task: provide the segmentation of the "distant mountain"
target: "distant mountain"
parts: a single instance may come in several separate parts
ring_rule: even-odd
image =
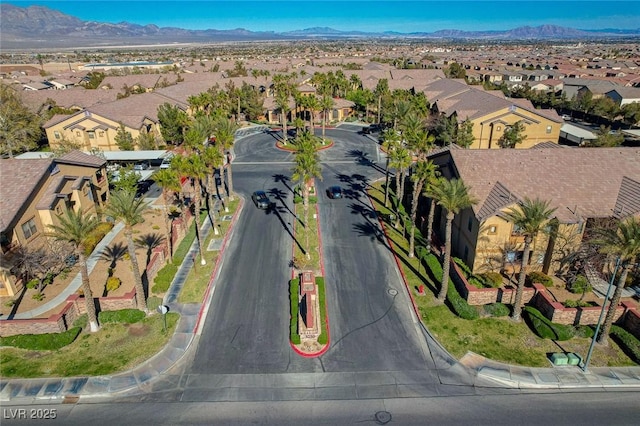
[[[192,30],[170,27],[160,27],[151,24],[143,26],[126,22],[110,23],[87,21],[41,6],[20,7],[9,4],[2,4],[0,18],[0,49],[62,48],[67,47],[95,47],[115,45],[154,45],[180,43],[206,43],[228,41],[286,40],[315,39],[376,38],[471,39],[521,40],[538,39],[577,39],[619,37],[640,37],[640,30],[581,30],[551,25],[532,27],[521,27],[504,31],[464,31],[453,29],[430,32],[403,33],[390,31],[382,32],[342,31],[327,27],[317,27],[285,32],[256,32],[241,28],[230,30]]]

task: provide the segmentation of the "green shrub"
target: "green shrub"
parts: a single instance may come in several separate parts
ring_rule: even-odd
[[[595,329],[590,326],[586,325],[580,325],[576,327],[575,326],[574,333],[575,337],[588,338],[592,338],[594,335],[594,330]]]
[[[541,272],[537,271],[534,271],[527,274],[527,279],[529,283],[529,284],[538,283],[542,284],[546,287],[552,287],[553,285],[553,281],[551,277]]]
[[[485,285],[488,287],[494,288],[498,288],[502,286],[503,282],[503,278],[501,274],[496,272],[488,272],[480,274],[480,276],[484,281]]]
[[[610,334],[616,342],[627,355],[636,363],[640,364],[640,340],[632,334],[621,327],[616,325],[612,325]]]
[[[474,307],[468,304],[466,300],[459,294],[450,278],[449,281],[449,285],[447,295],[447,301],[455,314],[464,319],[472,320],[478,318],[479,316],[478,310]],[[443,271],[439,262],[435,255],[431,254],[426,257],[426,262],[438,282],[441,282]]]
[[[529,319],[535,333],[541,338],[559,341],[563,341],[571,339],[575,334],[575,329],[571,326],[556,324],[547,319],[541,312],[534,308],[526,305],[523,310]]]
[[[100,323],[126,323],[130,324],[138,322],[145,318],[146,314],[142,311],[137,309],[121,309],[123,310],[109,311],[103,311],[99,313],[98,318]]]
[[[587,307],[592,305],[588,302],[579,300],[572,300],[570,299],[563,302],[562,303],[564,307],[570,308]]]
[[[507,316],[511,313],[509,307],[502,303],[494,303],[488,304],[483,306],[483,310],[489,315],[496,317],[502,317]]]
[[[88,323],[88,318],[87,314],[84,314],[75,319],[73,323],[73,327],[78,327],[84,329],[87,327]]]
[[[301,195],[297,194],[294,197],[294,204],[299,204],[303,202],[303,198]],[[310,195],[309,198],[309,202],[310,204],[314,204],[317,203],[317,196]]]
[[[35,278],[30,280],[26,283],[26,287],[29,289],[36,289],[39,284],[39,279]]]
[[[117,290],[120,286],[122,281],[118,278],[113,276],[108,278],[106,284],[106,288],[107,292],[111,292]]]
[[[325,285],[323,277],[316,277],[316,283],[317,287],[320,310],[319,314],[321,319],[321,332],[317,340],[319,344],[323,345],[327,344],[328,340],[327,323],[325,301]]]
[[[472,273],[470,269],[466,263],[461,259],[456,257],[452,257],[451,259],[458,265],[464,274],[466,278],[469,278],[472,274]]]
[[[93,251],[95,247],[102,239],[113,227],[113,223],[109,222],[101,222],[87,238],[84,242],[84,253],[86,256],[90,255]]]
[[[33,350],[56,350],[68,345],[74,341],[81,331],[81,327],[74,327],[64,332],[60,333],[32,334],[27,334],[4,337],[0,337],[0,346],[10,346],[18,348]]]
[[[152,287],[152,292],[158,294],[164,293],[168,290],[171,283],[178,269],[176,265],[169,263],[159,270],[154,280],[154,284]]]
[[[578,294],[588,293],[592,291],[592,287],[587,278],[583,275],[578,275],[572,283],[568,285],[568,290],[573,293]]]
[[[32,295],[32,299],[38,301],[42,301],[45,297],[46,296],[42,293],[36,293]]]
[[[293,344],[300,344],[300,336],[298,332],[298,324],[299,302],[298,298],[299,292],[299,279],[297,278],[290,281],[290,309],[291,313],[290,326],[290,339]]]
[[[467,281],[468,283],[473,286],[479,289],[484,288],[485,286],[483,281],[477,277],[476,276],[472,276],[467,279]]]

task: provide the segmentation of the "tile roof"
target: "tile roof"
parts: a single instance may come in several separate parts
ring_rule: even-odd
[[[40,184],[49,174],[49,172],[54,163],[52,159],[30,159],[26,160],[10,159],[0,160],[0,232],[6,231],[12,224],[18,214]]]
[[[104,165],[107,161],[102,158],[97,156],[84,153],[78,150],[75,150],[70,152],[59,158],[55,159],[56,163],[76,165],[89,166],[98,168]]]
[[[640,214],[640,148],[568,148],[515,150],[511,149],[493,150],[451,150],[447,155],[458,175],[471,188],[471,192],[479,201],[472,209],[480,221],[485,219],[502,206],[501,200],[509,196],[518,199],[525,197],[549,200],[558,220],[564,223],[574,223],[589,217],[623,216]]]

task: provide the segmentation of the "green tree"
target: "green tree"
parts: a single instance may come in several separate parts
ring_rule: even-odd
[[[473,143],[475,139],[473,133],[473,123],[467,118],[461,123],[457,126],[456,136],[455,140],[457,145],[463,148],[469,148]]]
[[[334,99],[327,95],[324,95],[320,100],[319,105],[323,113],[322,128],[322,136],[323,142],[325,139],[325,133],[327,118],[330,114],[333,108],[334,104]]]
[[[522,308],[522,298],[530,255],[531,244],[539,233],[550,219],[556,208],[549,208],[549,201],[537,199],[530,199],[525,197],[523,201],[519,203],[517,207],[513,207],[506,212],[506,219],[511,222],[518,233],[524,236],[524,244],[522,260],[512,314],[512,318],[515,322],[520,320]]]
[[[158,109],[158,120],[161,126],[161,132],[164,140],[168,143],[172,143],[176,145],[182,144],[184,140],[183,136],[188,120],[186,113],[178,107],[165,102]]]
[[[153,131],[148,132],[141,132],[134,142],[134,145],[137,145],[140,150],[157,150],[159,144],[156,135]]]
[[[621,145],[624,141],[624,137],[622,133],[612,133],[610,127],[608,126],[601,125],[599,129],[596,133],[596,139],[591,141],[587,142],[587,146],[592,147],[616,147]]]
[[[115,137],[114,140],[119,149],[123,151],[131,151],[135,149],[134,140],[130,132],[127,131],[123,123],[120,124]]]
[[[596,336],[598,343],[605,345],[608,344],[608,338],[611,326],[615,317],[617,308],[629,273],[640,256],[640,218],[629,217],[619,223],[616,228],[599,230],[597,239],[592,240],[594,244],[599,247],[600,252],[614,257],[618,259],[621,272],[617,281],[615,290],[608,309],[600,334]]]
[[[449,279],[449,275],[451,256],[451,241],[452,223],[455,216],[459,212],[476,204],[477,200],[469,193],[469,189],[461,179],[441,179],[431,190],[438,205],[447,211],[446,217],[445,238],[445,250],[442,267],[443,273],[440,290],[437,298],[440,303],[444,303],[447,295]]]
[[[637,126],[640,122],[640,102],[632,102],[634,103],[629,103],[622,106],[620,111],[623,116],[623,121],[627,124],[633,126]]]
[[[297,145],[297,150],[295,154],[295,165],[292,174],[292,179],[298,181],[302,191],[304,215],[305,241],[306,240],[305,248],[307,259],[311,258],[309,250],[309,230],[308,226],[309,206],[309,182],[316,177],[322,180],[321,168],[319,158],[316,149],[315,137],[305,130],[298,138]]]
[[[413,184],[412,189],[411,212],[410,211],[411,223],[409,253],[408,252],[409,257],[414,257],[415,241],[415,227],[417,216],[417,209],[420,195],[424,186],[427,181],[435,176],[437,172],[437,166],[431,161],[420,160],[415,164],[411,179]]]
[[[133,191],[134,192],[136,191],[137,185],[140,178],[140,174],[134,170],[132,164],[127,166],[123,167],[114,172],[114,176],[111,181],[112,184],[115,190]]]
[[[384,203],[385,207],[388,207],[389,194],[390,180],[390,161],[393,151],[400,147],[400,137],[397,132],[392,129],[386,129],[383,133],[383,138],[382,147],[386,154],[385,179],[385,192]]]
[[[144,221],[143,215],[145,211],[149,209],[149,205],[144,202],[142,197],[136,198],[136,191],[127,191],[119,190],[111,193],[110,199],[105,210],[106,214],[124,222],[124,235],[127,242],[127,246],[134,278],[134,283],[136,291],[136,301],[138,309],[148,313],[145,293],[140,272],[133,235],[135,226]]]
[[[164,216],[165,228],[165,237],[169,246],[169,258],[171,262],[173,258],[173,240],[172,223],[170,215],[169,206],[172,205],[169,198],[171,193],[181,191],[180,179],[177,172],[171,168],[165,169],[161,169],[154,174],[154,179],[156,183],[162,190]]]
[[[231,120],[220,116],[215,123],[215,127],[216,145],[224,158],[223,164],[225,165],[227,184],[227,194],[230,200],[234,200],[233,189],[233,182],[231,158],[230,150],[232,149],[235,139],[235,133],[239,127]]]
[[[440,180],[441,179],[440,172],[436,171],[433,176],[432,176],[426,181],[423,192],[423,195],[430,199],[429,204],[429,210],[427,222],[427,230],[426,235],[427,245],[426,249],[429,254],[431,251],[431,246],[433,229],[433,225],[435,214],[435,209],[437,202],[435,199],[435,194],[434,190],[437,186],[441,185]]]
[[[85,305],[91,332],[97,332],[99,328],[95,304],[92,293],[89,279],[89,275],[86,258],[87,243],[90,236],[99,224],[97,218],[89,214],[85,214],[80,210],[76,212],[67,208],[62,216],[58,216],[59,224],[48,225],[51,231],[47,234],[55,240],[67,242],[71,244],[78,259],[78,264],[80,268]]]
[[[3,154],[7,154],[11,159],[15,153],[20,153],[35,148],[42,135],[41,125],[42,121],[38,115],[31,112],[23,103],[19,95],[13,88],[6,84],[0,84],[0,149]]]
[[[456,79],[462,79],[466,78],[466,71],[464,67],[456,62],[452,62],[444,71],[447,78]]]
[[[289,103],[289,98],[287,94],[283,92],[276,92],[275,102],[277,107],[280,111],[280,115],[282,124],[282,135],[283,143],[286,144],[287,142],[287,116],[290,110]]]
[[[520,120],[511,125],[506,126],[503,134],[498,143],[501,148],[514,148],[525,140],[527,136],[524,132],[524,125]]]
[[[397,220],[395,226],[398,227],[400,222],[401,214],[401,210],[403,205],[404,195],[405,174],[411,163],[411,156],[409,152],[406,148],[400,146],[390,152],[389,167],[395,168],[396,199],[396,203],[395,207],[397,215]]]
[[[437,143],[441,146],[446,146],[450,145],[455,142],[456,126],[456,116],[454,115],[448,117],[442,114],[435,118],[433,125],[432,130],[435,135]]]

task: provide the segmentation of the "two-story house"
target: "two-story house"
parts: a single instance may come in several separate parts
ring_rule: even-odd
[[[45,242],[48,225],[56,223],[58,217],[67,209],[97,214],[98,209],[104,206],[108,199],[108,187],[106,167],[106,160],[74,150],[60,158],[22,159],[0,159],[0,242],[2,254],[0,258],[0,296],[12,296],[22,288],[22,283],[14,270],[17,248],[23,246],[34,248],[42,246]]]

